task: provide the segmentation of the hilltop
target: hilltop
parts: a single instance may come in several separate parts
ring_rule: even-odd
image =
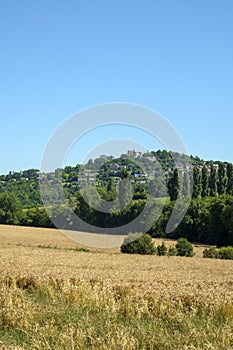
[[[137,189],[139,184],[144,185],[147,178],[169,177],[176,167],[181,171],[190,170],[190,165],[195,166],[201,171],[205,164],[209,170],[213,164],[217,170],[220,161],[203,160],[198,157],[189,157],[176,153],[163,150],[153,151],[144,153],[134,150],[126,152],[128,154],[122,154],[119,158],[115,159],[111,156],[107,156],[103,155],[93,160],[89,160],[82,170],[80,163],[74,166],[65,166],[64,169],[58,169],[45,175],[46,179],[52,183],[61,178],[67,197],[74,196],[76,192],[80,189],[80,185],[87,181],[91,183],[96,181],[96,179],[100,181],[103,187],[107,187],[108,181],[111,177],[116,185],[120,180],[124,169],[128,172],[132,181]],[[40,194],[39,183],[45,174],[41,174],[39,169],[30,169],[17,172],[11,171],[6,175],[0,175],[0,193],[7,191],[14,192],[21,203],[23,207],[30,207],[42,205]],[[173,157],[177,160],[175,165]],[[226,167],[229,164],[225,162]],[[146,169],[145,173],[142,169]]]

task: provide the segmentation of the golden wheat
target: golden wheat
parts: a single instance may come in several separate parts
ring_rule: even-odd
[[[66,249],[79,246],[65,237],[56,230],[4,226],[0,226],[0,237],[1,241],[0,254],[1,267],[0,278],[0,314],[1,326],[4,332],[0,334],[0,349],[146,349],[214,349],[229,350],[233,348],[233,261],[228,261],[201,258],[203,247],[195,247],[195,258],[128,255],[120,254],[119,249],[84,252]],[[162,240],[155,240],[156,244],[160,244]],[[168,240],[167,245],[175,243]]]
[[[88,281],[94,280],[101,281],[104,286],[115,285],[126,287],[143,296],[150,295],[157,299],[162,297],[171,300],[186,295],[215,303],[227,303],[233,300],[233,262],[229,261],[199,258],[200,253],[193,258],[128,255],[121,254],[117,251],[104,251],[92,253],[71,251],[62,249],[78,247],[76,243],[69,240],[56,230],[41,229],[5,226],[0,226],[0,233],[1,245],[0,250],[1,272],[0,276],[31,276],[41,278],[75,278]],[[51,249],[38,248],[40,245],[45,247],[51,245]],[[200,252],[201,248],[194,248]],[[61,249],[54,248],[59,246]]]

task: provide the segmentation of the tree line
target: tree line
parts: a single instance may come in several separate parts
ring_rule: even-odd
[[[220,161],[217,166],[212,163],[209,168],[204,164],[202,167],[193,166],[192,177],[190,173],[186,172],[181,176],[177,168],[173,172],[168,179],[167,183],[168,189],[168,193],[172,202],[177,199],[178,193],[180,189],[184,196],[191,195],[192,193],[192,198],[197,198],[214,197],[218,195],[228,194],[233,196],[233,164],[229,163],[226,164]]]
[[[181,175],[176,167],[167,177],[162,179],[161,175],[150,182],[150,189],[155,198],[151,202],[145,214],[138,223],[137,232],[143,227],[150,217],[148,224],[151,228],[149,232],[151,236],[173,238],[186,237],[189,241],[216,245],[220,246],[227,245],[233,245],[233,165],[229,163],[217,162],[204,162],[193,158],[194,165],[192,175],[187,171]],[[40,196],[37,170],[33,170],[22,173],[26,178],[20,178],[21,174],[11,174],[1,177],[0,194],[0,223],[42,227],[55,227],[50,217],[60,220],[63,229],[79,230],[71,220],[67,206],[59,202],[59,198],[53,197],[53,204],[49,209],[49,215],[43,206]],[[86,203],[78,186],[78,179],[77,174],[79,166],[57,170],[54,174],[48,174],[49,181],[56,181],[62,172],[63,188],[67,195],[67,201],[77,215],[90,225],[107,228],[123,226],[138,217],[145,207],[148,200],[148,187],[137,183],[135,187],[136,191],[133,196],[129,185],[131,179],[128,172],[125,168],[121,173],[122,179],[127,179],[128,189],[123,190],[124,195],[121,199],[122,210],[112,207],[111,211],[107,213],[92,207]],[[175,204],[179,191],[184,198],[191,195],[191,188],[193,188],[191,203],[185,216],[180,225],[172,233],[166,234],[166,226]],[[97,185],[97,189],[101,197],[110,203],[117,198],[117,193],[113,178],[109,176],[105,181],[104,185],[99,181]],[[94,186],[90,185],[87,190],[90,201],[95,201],[95,208],[99,205],[98,200],[93,193]],[[171,201],[167,201],[160,216],[162,202],[158,201],[158,197],[166,197],[168,194]],[[168,152],[161,152],[160,157],[165,159],[167,164],[171,165]],[[182,201],[179,201],[180,210],[182,213]],[[68,188],[72,184],[72,191]]]

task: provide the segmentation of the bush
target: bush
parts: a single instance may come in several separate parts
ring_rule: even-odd
[[[167,253],[167,247],[165,245],[164,240],[161,245],[157,246],[157,254],[160,256],[165,256]]]
[[[233,247],[231,246],[227,246],[229,247],[223,247],[219,249],[214,248],[216,247],[211,247],[204,250],[203,253],[203,257],[206,258],[216,258],[220,259],[233,260]]]
[[[157,255],[162,256],[177,256],[178,254],[178,252],[175,246],[170,246],[168,249],[166,246],[164,240],[161,245],[156,247],[157,253]]]
[[[233,247],[231,246],[227,246],[229,247],[223,247],[219,249],[218,254],[220,259],[224,259],[233,260]]]
[[[214,247],[209,247],[211,248],[206,248],[203,252],[203,257],[206,258],[219,258],[219,254],[218,250]]]
[[[175,246],[170,246],[167,253],[168,256],[177,256],[178,254],[178,252]]]
[[[181,256],[192,257],[194,256],[193,247],[191,243],[185,238],[179,238],[177,243],[176,245],[177,255]]]
[[[132,254],[153,255],[157,252],[152,241],[152,237],[148,234],[136,233],[129,233],[127,237],[124,240],[122,245],[121,246],[121,252],[123,253]]]

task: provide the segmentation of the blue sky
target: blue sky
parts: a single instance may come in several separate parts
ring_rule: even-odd
[[[183,139],[190,153],[206,159],[219,159],[233,162],[233,21],[233,2],[229,0],[218,1],[150,0],[140,1],[134,0],[102,1],[72,0],[64,1],[58,0],[22,1],[11,0],[1,1],[0,12],[0,116],[1,120],[0,155],[0,173],[6,173],[11,170],[17,171],[34,167],[39,168],[43,151],[49,139],[58,126],[76,112],[94,105],[109,102],[128,102],[142,105],[157,111],[172,123]],[[74,164],[80,161],[81,153],[99,142],[98,133],[92,135],[80,144],[80,151],[73,152],[66,160]],[[108,129],[106,137],[110,138],[118,132]],[[130,138],[137,137],[132,131]]]

